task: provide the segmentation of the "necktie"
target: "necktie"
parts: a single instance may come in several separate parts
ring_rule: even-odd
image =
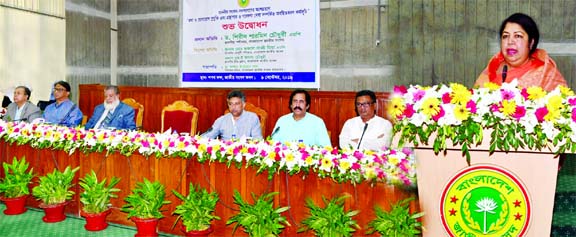
[[[112,111],[110,110],[103,121],[100,126],[100,128],[106,128],[112,119]]]

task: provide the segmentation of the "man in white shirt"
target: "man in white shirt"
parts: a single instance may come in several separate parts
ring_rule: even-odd
[[[340,149],[348,148],[362,150],[380,150],[384,147],[390,146],[392,134],[392,124],[387,120],[381,117],[375,115],[377,106],[375,93],[369,90],[363,90],[356,93],[355,105],[357,116],[346,121],[339,136]]]

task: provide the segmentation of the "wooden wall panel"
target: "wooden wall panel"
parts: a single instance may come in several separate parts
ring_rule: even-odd
[[[34,169],[36,175],[41,176],[52,171],[57,166],[61,171],[68,165],[75,167],[80,165],[81,169],[73,182],[77,184],[79,179],[92,169],[96,170],[99,178],[119,177],[121,180],[117,187],[121,189],[117,199],[112,200],[112,212],[108,217],[108,222],[134,226],[133,222],[126,218],[127,214],[119,210],[125,204],[123,199],[130,194],[133,187],[145,177],[151,181],[159,181],[166,186],[167,199],[173,202],[163,208],[165,217],[159,221],[159,231],[180,235],[179,224],[172,230],[172,226],[176,218],[170,214],[180,202],[170,191],[175,190],[187,195],[188,185],[191,182],[220,194],[220,201],[217,205],[216,212],[223,220],[214,222],[215,231],[212,236],[232,236],[233,225],[225,225],[226,221],[239,211],[233,200],[234,190],[238,190],[243,198],[252,202],[251,192],[259,196],[265,192],[280,192],[275,198],[275,206],[290,206],[290,210],[284,214],[292,226],[285,229],[280,236],[307,236],[311,233],[297,234],[300,223],[308,214],[308,210],[305,206],[305,199],[310,198],[318,204],[322,206],[322,197],[329,199],[342,195],[350,196],[345,202],[345,209],[350,210],[359,210],[360,214],[354,218],[363,229],[356,232],[356,236],[364,236],[366,224],[374,217],[373,209],[374,205],[379,205],[386,210],[390,208],[389,204],[408,197],[415,196],[415,192],[398,189],[381,183],[375,184],[363,183],[354,185],[347,183],[337,183],[329,179],[320,179],[314,174],[289,176],[284,172],[275,173],[272,180],[268,180],[267,173],[257,174],[255,169],[243,167],[229,167],[225,164],[208,162],[201,164],[193,159],[165,158],[145,157],[137,154],[127,157],[117,154],[94,153],[86,154],[76,152],[70,155],[62,151],[47,150],[9,144],[2,140],[0,144],[0,162],[11,162],[12,157],[25,157]],[[76,184],[73,189],[76,193],[66,209],[67,214],[78,216],[81,206],[79,199],[80,187]],[[27,202],[27,206],[38,207],[39,203],[30,197]],[[233,236],[248,236],[239,228]],[[411,209],[418,211],[417,202],[412,202]],[[37,179],[29,187],[36,186]]]

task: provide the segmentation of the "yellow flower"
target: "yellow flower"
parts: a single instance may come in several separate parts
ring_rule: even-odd
[[[367,179],[372,179],[376,178],[376,173],[374,169],[375,168],[370,167],[366,167],[365,172],[365,174],[364,174]]]
[[[276,154],[276,152],[270,152],[267,157],[267,159],[274,160],[275,160]]]
[[[439,104],[440,106],[440,101],[436,98],[431,97],[423,101],[422,106],[422,111],[426,116],[431,117],[436,115],[439,113],[440,109]]]
[[[399,160],[397,156],[389,156],[388,161],[390,164],[396,166],[399,162]]]
[[[561,115],[560,110],[555,108],[548,108],[548,112],[544,117],[545,120],[551,122],[552,122],[558,119]]]
[[[241,153],[246,154],[248,153],[248,148],[246,147],[242,147],[241,152]]]
[[[313,160],[312,156],[308,156],[305,161],[306,164],[309,165],[313,165],[314,163],[314,158]]]
[[[561,97],[561,96],[556,95],[550,97],[546,106],[550,112],[550,110],[558,110],[562,108],[563,106],[563,101]]]
[[[388,107],[388,114],[393,117],[391,118],[396,118],[401,115],[402,115],[404,110],[405,110],[405,105],[402,97],[393,97]]]
[[[495,83],[490,82],[486,82],[484,85],[484,87],[489,89],[490,91],[494,91],[499,89],[500,87],[501,86]]]
[[[460,121],[466,120],[469,118],[470,114],[468,110],[465,106],[466,105],[457,105],[454,110],[454,112],[455,118],[459,120]]]
[[[516,111],[516,104],[514,100],[503,100],[502,102],[502,106],[499,111],[506,115],[510,116],[514,114]]]
[[[454,104],[465,105],[470,99],[472,95],[472,93],[464,86],[460,84],[456,83],[452,83],[451,86],[452,91],[451,94],[452,100],[451,98],[451,103]]]
[[[207,145],[205,143],[201,143],[198,148],[198,151],[201,152],[206,152],[207,150]]]
[[[567,96],[572,96],[574,95],[574,91],[571,90],[571,88],[563,86],[564,85],[560,85],[559,87],[562,95]]]
[[[323,158],[321,162],[321,168],[326,169],[330,169],[332,167],[332,163],[331,159],[327,158]]]
[[[348,171],[346,170],[350,169],[351,165],[350,162],[346,161],[341,161],[339,164],[340,168],[343,170]]]
[[[546,94],[546,92],[540,87],[536,86],[532,86],[528,88],[527,87],[528,99],[533,100],[537,100],[543,98]]]
[[[292,153],[288,153],[285,158],[288,163],[293,162],[294,160],[294,155]]]
[[[185,148],[185,143],[183,142],[178,142],[177,147],[177,149],[182,150]]]

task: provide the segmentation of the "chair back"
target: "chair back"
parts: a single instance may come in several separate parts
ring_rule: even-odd
[[[247,102],[246,101],[244,110],[249,111],[255,113],[258,117],[260,121],[261,130],[262,132],[262,136],[265,137],[265,132],[267,117],[268,116],[267,112],[263,109],[258,107],[251,103]],[[225,114],[226,114],[230,112],[229,109],[226,109],[224,113]]]
[[[144,106],[136,101],[135,99],[131,98],[126,98],[121,101],[134,109],[135,114],[134,118],[136,126],[138,130],[142,130],[142,129]]]
[[[199,109],[195,107],[182,100],[178,100],[167,106],[162,109],[161,120],[161,130],[164,131],[169,128],[179,133],[185,132],[191,135],[195,134],[197,130],[197,125],[199,113]]]

